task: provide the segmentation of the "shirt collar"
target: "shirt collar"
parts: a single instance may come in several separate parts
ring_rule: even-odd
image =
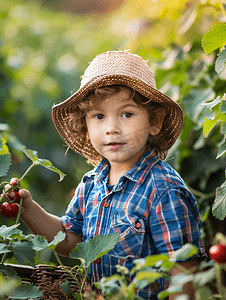
[[[147,171],[157,162],[159,161],[159,158],[155,151],[151,148],[149,148],[136,164],[120,178],[120,181],[123,177],[129,179],[133,181],[137,181],[141,184],[145,179],[148,173]],[[97,184],[101,181],[107,181],[107,176],[109,172],[110,168],[110,164],[107,159],[103,159],[98,166],[94,169],[92,173],[95,177],[94,182],[95,180],[95,184]]]
[[[126,172],[123,176],[133,181],[137,181],[141,183],[143,182],[148,174],[149,169],[157,162],[159,161],[159,158],[155,151],[151,148],[149,148],[146,152],[134,166],[127,172]]]

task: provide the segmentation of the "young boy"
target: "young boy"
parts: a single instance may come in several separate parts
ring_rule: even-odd
[[[53,121],[59,133],[68,146],[85,157],[96,167],[85,175],[76,189],[75,194],[68,207],[65,216],[59,218],[44,211],[32,198],[29,192],[23,189],[19,192],[23,200],[21,218],[34,234],[44,235],[50,242],[58,231],[66,231],[66,239],[57,246],[57,253],[67,256],[78,242],[85,241],[97,235],[119,232],[120,236],[119,243],[107,254],[93,263],[90,269],[89,275],[92,281],[98,281],[104,276],[108,277],[115,273],[117,264],[123,265],[131,270],[133,266],[133,259],[160,253],[168,253],[170,257],[177,250],[187,243],[193,243],[198,247],[196,258],[181,263],[184,267],[191,268],[197,264],[197,258],[206,257],[200,233],[201,221],[196,201],[178,174],[167,163],[163,162],[169,148],[174,144],[182,128],[183,114],[179,105],[156,89],[154,77],[152,72],[146,62],[140,57],[125,51],[110,51],[97,56],[90,64],[84,74],[80,89],[68,99],[53,107]],[[146,288],[142,291],[138,291],[138,295],[145,299],[157,299],[158,292],[163,289],[163,282],[160,278],[157,289]],[[191,286],[187,285],[184,292],[188,294],[190,299],[194,299]],[[180,272],[177,268],[173,268],[172,275]]]

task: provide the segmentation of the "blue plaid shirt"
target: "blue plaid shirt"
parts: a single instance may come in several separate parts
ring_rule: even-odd
[[[116,273],[116,264],[122,265],[131,270],[134,265],[133,259],[155,254],[168,253],[170,257],[177,250],[187,243],[194,243],[198,248],[197,257],[206,256],[200,232],[201,226],[201,220],[196,201],[177,172],[165,162],[161,161],[152,149],[149,149],[134,166],[119,179],[118,183],[111,187],[107,185],[110,166],[108,161],[104,159],[96,168],[85,175],[77,188],[74,196],[69,205],[65,215],[61,219],[64,227],[68,230],[83,236],[84,242],[96,235],[113,233],[117,231],[120,235],[119,242],[112,250],[92,264],[89,275],[92,281],[99,281],[103,276],[108,277]],[[159,289],[153,290],[147,288],[142,291],[138,291],[138,295],[145,299],[158,299],[156,294],[164,288],[164,281],[159,279]]]

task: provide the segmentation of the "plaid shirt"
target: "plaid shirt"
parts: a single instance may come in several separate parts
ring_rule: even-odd
[[[155,153],[149,149],[133,167],[120,178],[117,184],[110,188],[107,184],[110,166],[107,160],[103,160],[96,168],[85,175],[76,190],[75,195],[69,205],[65,215],[61,219],[64,227],[68,230],[83,236],[84,242],[96,235],[112,233],[118,231],[120,235],[119,242],[112,250],[92,264],[89,274],[92,281],[99,281],[103,276],[108,277],[116,273],[116,264],[123,265],[131,270],[134,265],[133,259],[155,254],[168,253],[170,257],[177,250],[187,243],[194,243],[198,248],[197,257],[205,256],[204,246],[200,236],[201,220],[195,199],[186,187],[184,182],[175,170],[165,162],[161,161]],[[164,283],[161,278],[158,282],[160,290],[150,292],[148,288],[138,292],[139,296],[145,299],[157,299],[158,292],[164,288]]]

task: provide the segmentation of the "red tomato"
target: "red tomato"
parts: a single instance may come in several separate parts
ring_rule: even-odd
[[[19,190],[19,188],[15,190],[13,190],[14,194],[14,196],[9,196],[9,192],[7,192],[7,196],[9,200],[15,202],[19,204],[20,202],[20,197],[18,192]],[[11,183],[12,186],[17,186],[18,184],[18,182],[16,181],[14,181],[12,182]]]
[[[16,217],[17,216],[19,207],[14,203],[11,203],[6,202],[2,203],[2,204],[0,209],[2,214],[5,218],[12,219]]]
[[[20,203],[20,198],[19,194],[17,190],[14,190],[14,196],[10,197],[12,196],[9,196],[9,192],[7,192],[7,196],[11,202],[12,201],[18,203]]]
[[[222,244],[220,244],[212,246],[209,250],[209,254],[212,259],[219,263],[226,263],[226,246]]]
[[[11,183],[12,186],[17,186],[17,181],[14,181],[12,182]]]

